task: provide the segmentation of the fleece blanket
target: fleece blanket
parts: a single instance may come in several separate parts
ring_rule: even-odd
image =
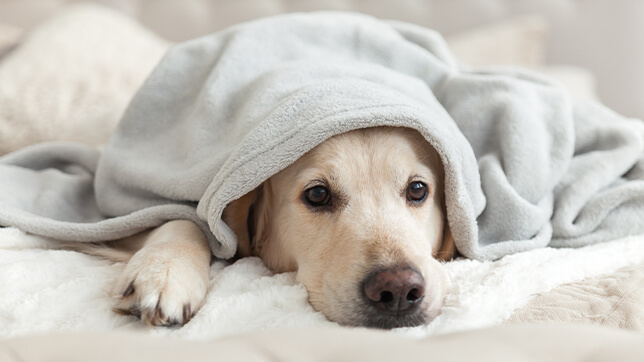
[[[532,73],[512,70],[468,70],[458,65],[438,33],[417,26],[346,13],[288,14],[239,25],[218,33],[174,46],[136,94],[103,153],[82,145],[63,143],[36,145],[0,158],[0,225],[14,226],[32,233],[65,240],[96,241],[123,237],[175,218],[194,220],[207,233],[214,256],[229,259],[236,251],[236,237],[220,218],[227,203],[245,194],[328,137],[357,128],[381,126],[409,127],[418,130],[438,151],[445,167],[446,201],[448,219],[459,251],[470,258],[494,259],[520,251],[546,246],[581,246],[644,230],[644,173],[642,165],[643,127],[640,121],[625,119],[596,104],[572,104],[561,86]]]
[[[110,311],[114,304],[112,288],[125,264],[113,264],[98,258],[70,251],[49,249],[57,245],[52,240],[24,233],[14,228],[0,228],[0,338],[4,338],[51,332],[130,330],[153,335],[166,335],[189,339],[206,340],[245,332],[285,327],[320,327],[337,326],[311,307],[305,287],[295,281],[295,273],[273,274],[258,258],[244,258],[231,265],[217,260],[211,267],[208,292],[205,304],[189,323],[180,328],[149,328],[136,317],[118,315]],[[394,333],[417,337],[481,328],[517,320],[515,314],[531,304],[535,295],[554,293],[568,283],[576,283],[602,276],[617,277],[627,268],[644,264],[644,236],[635,236],[580,248],[542,248],[507,256],[496,261],[480,261],[461,258],[445,265],[452,282],[440,315],[427,325],[410,328],[395,329]],[[532,309],[522,313],[522,321],[536,321],[572,320],[585,323],[604,323],[626,327],[643,323],[638,319],[644,312],[644,304],[632,300],[611,301],[612,310],[629,312],[614,316],[608,323],[601,318],[610,314],[602,303],[599,309],[584,305],[589,300],[579,296],[573,296],[548,304],[549,316]],[[576,303],[576,309],[567,313],[567,317],[552,312],[568,308],[572,303]]]

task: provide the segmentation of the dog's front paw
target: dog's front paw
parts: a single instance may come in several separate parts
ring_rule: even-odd
[[[204,303],[207,290],[209,274],[209,255],[207,260],[203,255],[192,253],[189,245],[182,247],[181,242],[153,245],[139,250],[127,264],[119,279],[115,293],[119,300],[114,309],[116,313],[137,315],[149,325],[158,326],[164,326],[176,324],[182,325],[188,322]]]

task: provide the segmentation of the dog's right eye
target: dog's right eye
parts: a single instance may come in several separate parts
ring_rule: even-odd
[[[325,206],[325,205],[329,204],[331,197],[329,190],[323,186],[315,186],[306,190],[304,195],[306,202],[315,207]]]
[[[407,192],[407,201],[415,203],[420,203],[424,201],[428,193],[428,188],[426,184],[422,182],[416,181],[408,185]]]

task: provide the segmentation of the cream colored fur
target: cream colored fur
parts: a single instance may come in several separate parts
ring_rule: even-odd
[[[440,253],[446,258],[452,258],[454,248],[449,231],[444,228],[442,169],[438,156],[416,131],[393,128],[372,128],[350,132],[331,138],[270,179],[259,189],[230,205],[224,217],[240,237],[239,249],[242,256],[257,255],[275,272],[297,271],[297,279],[307,288],[311,304],[332,320],[344,324],[362,324],[359,315],[360,303],[359,286],[366,274],[378,267],[407,263],[419,268],[428,285],[429,294],[423,304],[429,319],[438,313],[449,282],[442,266],[433,257]],[[312,213],[300,199],[303,191],[313,180],[325,180],[346,199],[342,210],[334,213]],[[430,185],[430,199],[420,207],[410,207],[401,195],[413,175]],[[248,210],[255,197],[253,222],[257,225],[254,240],[249,240],[246,224]]]
[[[368,325],[360,312],[364,302],[361,296],[361,284],[366,275],[379,268],[405,264],[418,269],[426,282],[427,291],[421,306],[425,322],[438,314],[450,282],[443,267],[436,257],[449,260],[455,251],[449,228],[445,227],[443,173],[439,156],[416,131],[399,128],[371,128],[350,132],[333,137],[315,148],[286,169],[272,177],[259,188],[230,204],[225,212],[224,219],[236,233],[239,241],[239,256],[259,256],[275,273],[297,271],[297,280],[307,288],[311,304],[333,321],[348,325]],[[96,249],[95,254],[117,259],[127,247],[136,252],[128,263],[116,287],[117,294],[121,296],[115,310],[138,315],[151,326],[187,322],[203,303],[206,292],[210,254],[206,240],[197,226],[188,221],[171,221],[156,229],[115,244],[116,250]],[[337,198],[333,210],[322,212],[312,210],[302,199],[302,194],[313,183],[324,182]],[[405,191],[411,181],[422,181],[428,185],[429,192],[425,202],[416,206],[407,202]]]
[[[114,292],[119,300],[114,311],[139,315],[143,321],[151,325],[185,324],[204,303],[208,285],[211,253],[206,239],[201,231],[194,223],[184,220],[176,220],[167,223],[151,231],[129,238],[117,244],[130,246],[140,246],[139,250],[134,253],[120,276]]]

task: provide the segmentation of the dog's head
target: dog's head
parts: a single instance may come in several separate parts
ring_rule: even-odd
[[[347,325],[387,328],[419,325],[427,322],[437,315],[446,292],[448,278],[438,259],[449,259],[455,250],[444,212],[443,169],[439,156],[420,134],[410,129],[381,127],[353,131],[333,137],[316,147],[290,166],[272,177],[256,190],[229,204],[224,213],[224,219],[239,237],[239,256],[257,255],[275,272],[297,271],[297,279],[307,288],[311,304],[331,320]]]

